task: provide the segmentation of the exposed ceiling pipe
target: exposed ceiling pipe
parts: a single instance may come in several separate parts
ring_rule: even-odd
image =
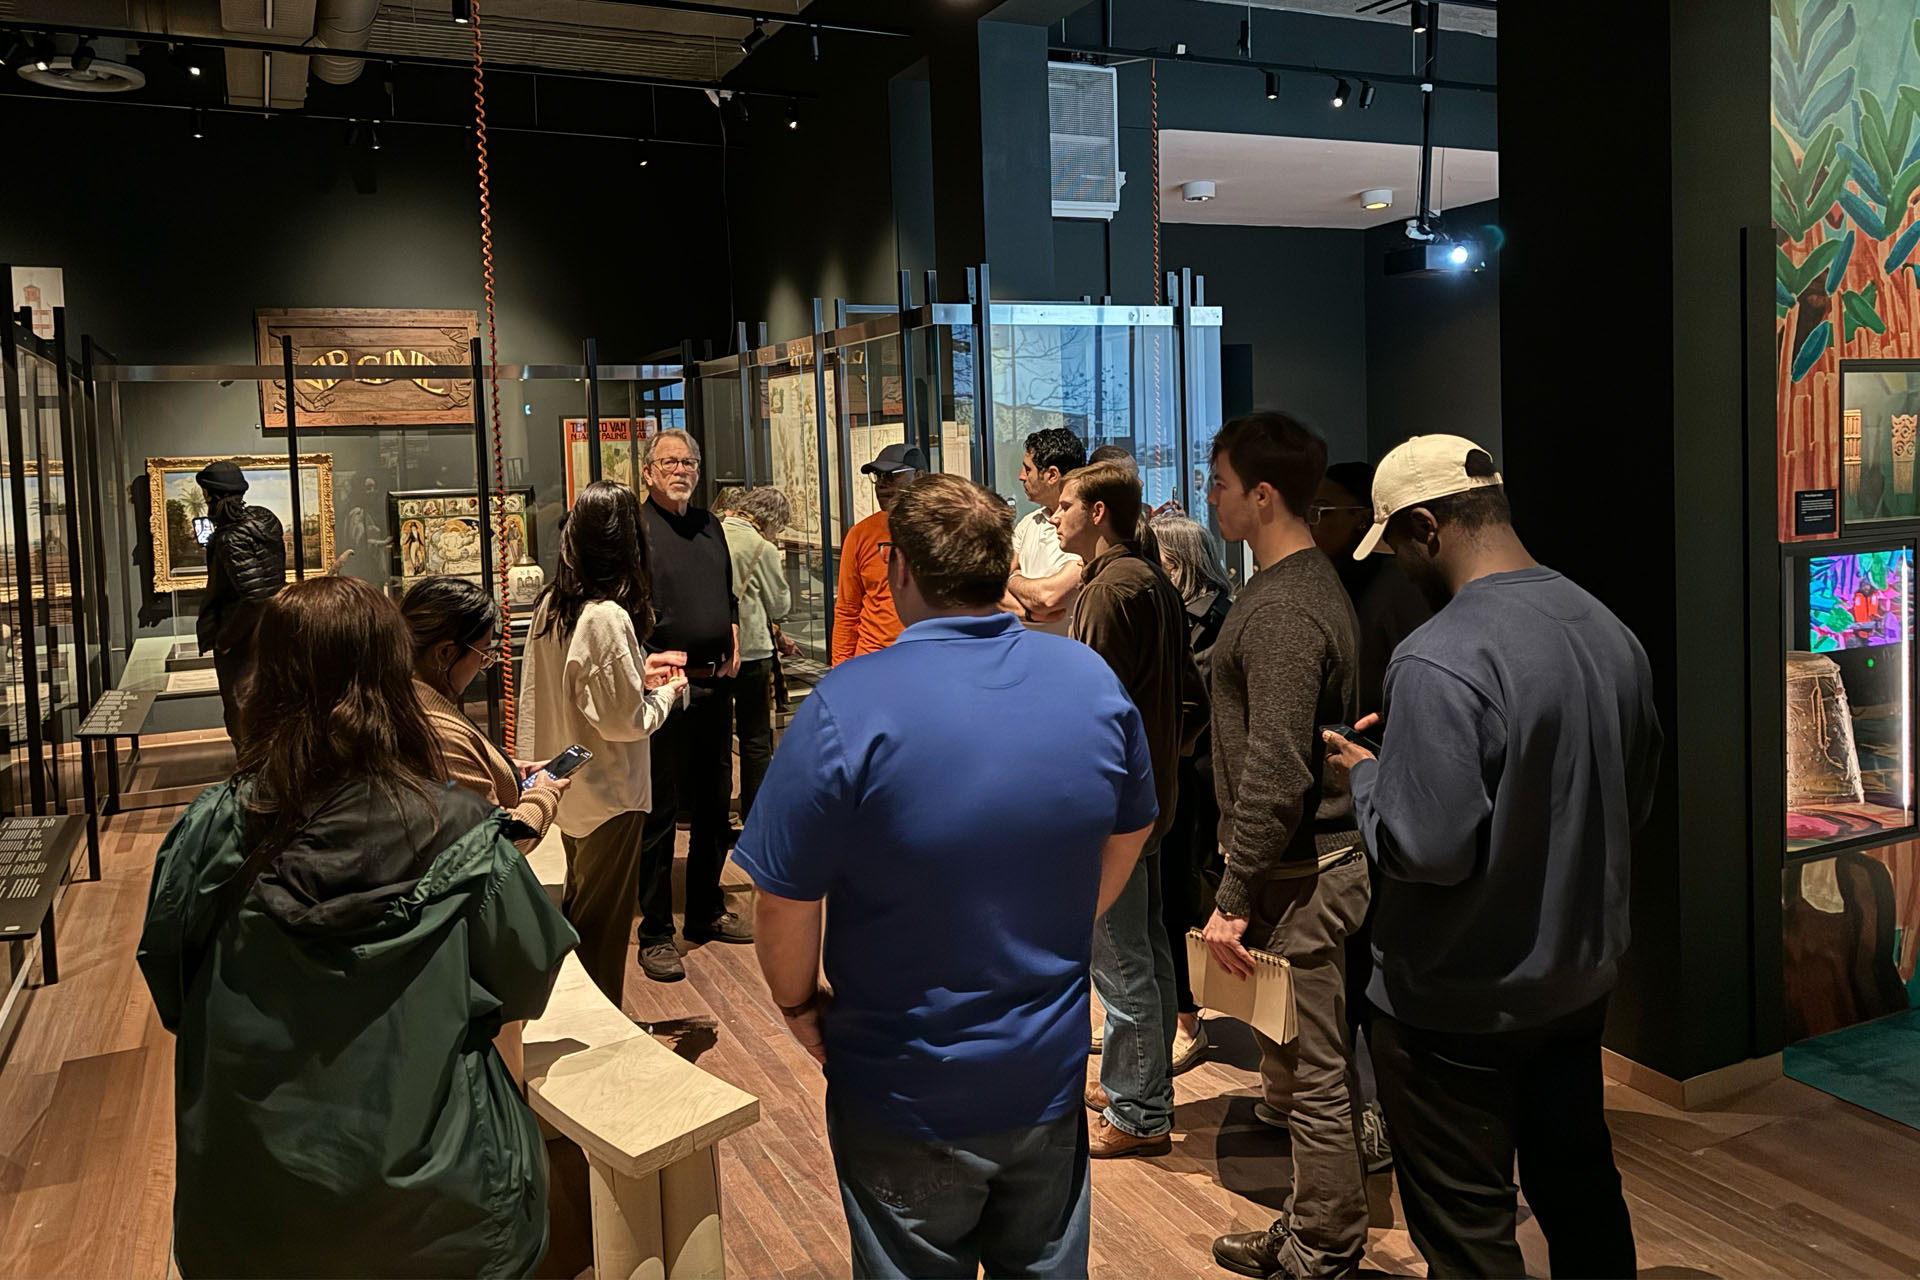
[[[363,51],[367,48],[371,30],[379,10],[379,0],[319,0],[315,18],[313,46],[331,49]],[[351,83],[360,76],[365,64],[363,59],[351,57],[332,57],[316,53],[312,60],[313,75],[328,83],[339,85]]]

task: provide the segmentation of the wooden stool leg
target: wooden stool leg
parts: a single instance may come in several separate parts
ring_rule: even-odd
[[[663,1169],[659,1175],[667,1275],[673,1280],[720,1280],[725,1273],[719,1176],[716,1148],[707,1147]]]
[[[662,1226],[660,1177],[654,1173],[638,1179],[624,1177],[603,1164],[589,1158],[589,1175],[595,1276],[602,1280],[666,1280]]]

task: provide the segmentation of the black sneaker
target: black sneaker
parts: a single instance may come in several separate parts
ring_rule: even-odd
[[[677,949],[671,941],[659,941],[640,945],[640,963],[645,976],[656,982],[670,982],[682,980],[686,976],[683,962]]]
[[[683,927],[682,934],[690,943],[714,942],[744,944],[754,942],[754,931],[736,912],[723,912],[712,920],[706,928]]]
[[[1378,1102],[1367,1103],[1362,1113],[1362,1127],[1360,1145],[1366,1171],[1370,1176],[1392,1169],[1394,1161],[1382,1110]]]

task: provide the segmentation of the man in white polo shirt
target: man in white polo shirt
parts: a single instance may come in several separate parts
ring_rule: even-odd
[[[1020,616],[1029,629],[1067,635],[1073,603],[1079,592],[1084,566],[1080,557],[1064,552],[1050,518],[1059,501],[1066,475],[1086,465],[1085,445],[1066,428],[1047,428],[1027,436],[1020,479],[1027,498],[1040,507],[1017,522],[1014,531],[1014,565],[1001,608]]]

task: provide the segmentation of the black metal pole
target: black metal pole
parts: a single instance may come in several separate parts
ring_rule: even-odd
[[[1176,412],[1177,446],[1180,479],[1179,494],[1183,511],[1190,513],[1195,510],[1191,480],[1191,412],[1189,362],[1192,358],[1192,336],[1193,276],[1190,268],[1182,268],[1179,278],[1179,290],[1176,296],[1176,326],[1179,349],[1177,360],[1178,383]]]
[[[742,444],[744,482],[749,488],[756,484],[755,455],[755,435],[753,424],[757,409],[752,396],[753,383],[751,358],[748,346],[748,330],[745,322],[741,321],[736,325],[737,377],[740,405],[740,417],[739,422]]]
[[[824,624],[827,658],[831,660],[837,583],[835,571],[835,553],[831,538],[831,486],[826,482],[830,469],[826,414],[825,373],[827,338],[824,329],[824,309],[822,300],[817,297],[812,300],[812,312],[817,454],[821,484],[818,491],[823,572]]]
[[[39,704],[39,662],[31,626],[33,607],[33,577],[31,563],[31,533],[28,525],[23,416],[20,401],[20,363],[14,316],[11,312],[0,326],[0,365],[5,377],[6,440],[9,459],[8,480],[12,501],[12,525],[16,599],[15,626],[21,643],[23,676],[26,706],[27,754],[30,804],[35,814],[45,813],[47,799],[44,776],[39,766],[45,755]],[[0,279],[11,280],[11,269],[0,264]]]
[[[589,338],[584,341],[584,369],[586,377],[586,403],[589,452],[588,476],[591,483],[604,479],[600,443],[599,420],[599,403],[597,383],[597,340]]]
[[[66,308],[54,308],[54,349],[59,388],[60,437],[64,474],[61,484],[65,507],[70,623],[74,660],[70,674],[75,680],[74,742],[80,753],[83,801],[87,832],[89,879],[97,882],[101,878],[99,837],[92,742],[78,737],[77,729],[93,706],[92,678],[88,669],[88,618],[83,586],[85,579],[85,545],[81,538],[79,481],[85,474],[76,444],[70,374],[66,352]],[[42,474],[42,501],[50,490],[51,476]],[[58,750],[64,743],[54,743],[56,788],[58,784]],[[52,596],[49,592],[50,624]],[[52,637],[57,647],[57,633]]]
[[[903,420],[903,439],[906,444],[926,449],[926,442],[919,427],[914,394],[910,317],[912,309],[912,282],[910,269],[899,269],[898,284],[900,370]]]
[[[292,531],[295,581],[303,581],[305,576],[304,540],[295,389],[294,366],[291,334],[281,334],[283,362]]]
[[[981,430],[981,461],[980,484],[989,489],[994,488],[993,471],[994,391],[991,365],[992,349],[992,326],[989,264],[982,262],[975,270],[977,292],[974,298],[976,331],[978,336],[975,360],[978,389],[978,408],[976,416]]]
[[[1423,133],[1418,218],[1422,232],[1428,231],[1433,212],[1431,205],[1431,191],[1433,160],[1433,122],[1435,93],[1431,87],[1436,64],[1441,10],[1439,4],[1429,4],[1428,9],[1428,23],[1424,45],[1422,96],[1422,127]]]
[[[473,390],[477,512],[479,520],[481,572],[482,584],[491,597],[495,591],[491,537],[488,432],[485,387],[480,338],[470,339],[470,364]],[[488,727],[490,739],[496,743],[501,742],[503,726],[500,671],[496,667],[488,676]],[[511,660],[512,636],[507,634],[501,641],[506,660]]]

